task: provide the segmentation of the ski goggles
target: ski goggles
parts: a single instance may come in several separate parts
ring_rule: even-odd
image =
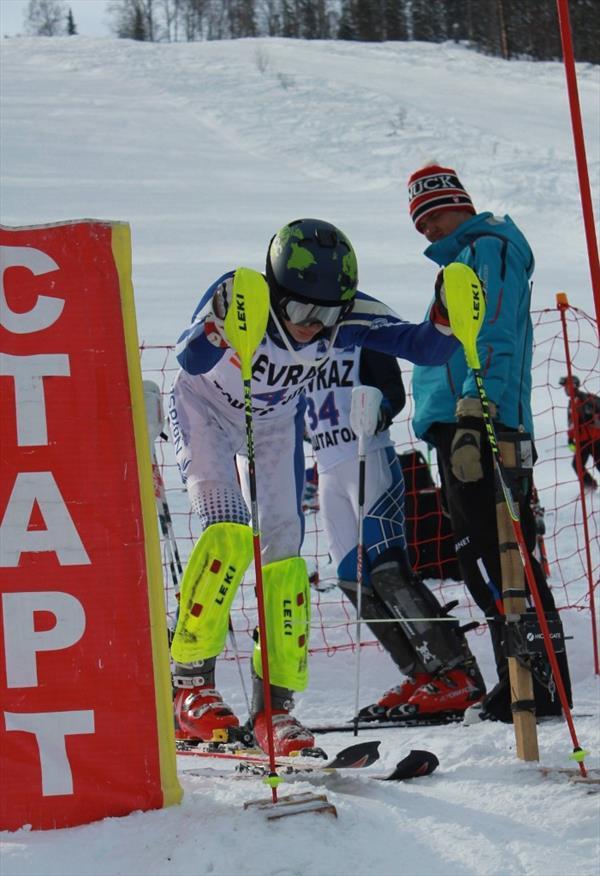
[[[319,305],[313,302],[303,301],[289,297],[282,297],[279,302],[279,307],[284,318],[295,325],[306,326],[320,323],[325,327],[329,328],[337,324],[350,309],[352,302],[334,306]]]

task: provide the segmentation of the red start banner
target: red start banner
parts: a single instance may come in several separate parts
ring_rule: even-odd
[[[160,554],[139,358],[131,275],[130,232],[127,224],[86,220],[39,227],[0,229],[1,294],[0,299],[0,581],[2,594],[0,748],[1,766],[0,829],[65,827],[179,802],[182,793],[177,781]]]

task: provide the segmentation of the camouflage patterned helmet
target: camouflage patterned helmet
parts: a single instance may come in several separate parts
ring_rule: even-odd
[[[279,230],[270,243],[267,256],[266,275],[272,293],[321,305],[334,306],[347,303],[350,307],[356,295],[358,276],[356,256],[352,245],[344,233],[328,222],[315,219],[299,219],[289,223]]]

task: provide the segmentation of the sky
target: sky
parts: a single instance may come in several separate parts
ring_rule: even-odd
[[[93,37],[106,37],[110,35],[108,24],[107,5],[107,0],[65,0],[67,9],[71,8],[79,35]],[[13,36],[25,33],[24,18],[30,0],[0,0],[0,35],[5,36]]]
[[[540,459],[535,469],[546,518],[552,584],[561,607],[585,602],[580,501],[565,437],[565,397],[557,381],[566,368],[554,296],[562,289],[585,315],[593,310],[562,66],[556,63],[504,62],[449,44],[355,44],[267,39],[163,45],[122,40],[53,38],[4,41],[1,54],[0,222],[11,227],[89,218],[129,222],[132,231],[134,289],[139,338],[162,349],[143,351],[142,373],[167,385],[173,363],[165,350],[181,333],[206,287],[225,271],[238,265],[262,269],[269,239],[280,226],[301,215],[332,220],[348,234],[358,254],[360,288],[385,300],[406,319],[420,322],[430,299],[437,267],[423,257],[424,242],[407,216],[406,179],[430,157],[455,168],[478,209],[510,214],[529,237],[537,258],[532,309],[536,312],[535,403]],[[361,776],[330,779],[325,790],[338,809],[338,821],[308,816],[268,825],[242,808],[245,800],[266,796],[262,783],[192,776],[190,759],[179,757],[180,780],[185,793],[182,805],[59,831],[0,833],[1,876],[185,876],[197,872],[222,876],[345,876],[349,873],[402,876],[596,876],[600,859],[597,796],[557,775],[547,778],[515,757],[512,727],[484,723],[423,729],[366,731],[360,738],[381,740],[381,769],[389,769],[413,748],[433,750],[441,765],[434,775],[404,785],[376,784]],[[563,612],[573,679],[576,727],[591,768],[600,768],[600,696],[592,665],[589,613],[571,608]],[[297,698],[296,715],[306,723],[350,719],[354,702],[355,656],[349,646],[330,655],[323,650],[312,657],[310,687]],[[599,68],[580,64],[577,72],[595,205],[600,191]],[[336,589],[313,594],[313,646],[351,641],[352,629]],[[360,702],[371,702],[400,677],[387,656],[371,646],[362,650]],[[575,323],[574,366],[591,390],[598,391],[598,352],[593,320],[582,315]],[[564,722],[552,721],[538,725],[542,765],[568,768],[572,745]],[[167,447],[169,497],[184,558],[189,551],[187,500],[176,479]],[[218,661],[217,680],[228,702],[245,718],[244,696],[235,662]],[[495,683],[491,648],[486,630],[468,634],[488,685]],[[599,575],[600,490],[587,498],[594,574]],[[304,556],[329,575],[317,519],[310,516]],[[458,618],[472,617],[462,585],[448,583],[440,595],[459,598]],[[331,754],[351,742],[350,734],[335,733],[316,740]],[[398,442],[408,441],[407,413],[391,432]],[[244,655],[252,645],[246,626],[237,635]],[[316,790],[305,780],[283,792]],[[400,363],[409,390],[410,365]]]

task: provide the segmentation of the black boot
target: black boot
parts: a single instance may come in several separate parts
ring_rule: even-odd
[[[490,622],[490,630],[499,680],[492,690],[488,693],[482,702],[481,719],[496,720],[512,724],[512,715],[508,664],[504,647],[504,622]],[[535,656],[532,662],[533,688],[537,717],[561,716],[562,708],[547,656],[543,653]],[[566,651],[560,651],[556,655],[561,676],[567,697],[568,705],[572,707],[571,683]]]

